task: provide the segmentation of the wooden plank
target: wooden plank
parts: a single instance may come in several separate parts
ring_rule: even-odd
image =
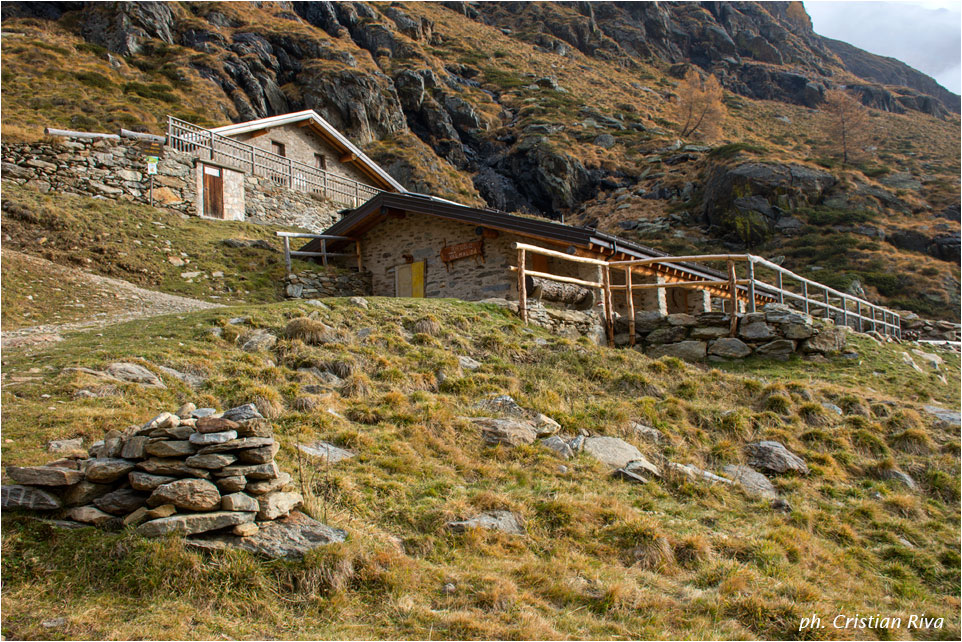
[[[526,300],[527,296],[526,289],[525,268],[526,252],[525,248],[518,247],[518,261],[517,266],[518,280],[519,314],[523,323],[527,325],[527,319]]]
[[[748,294],[748,312],[753,314],[756,310],[755,281],[754,268],[754,264],[752,260],[748,260],[747,266]]]
[[[635,345],[636,324],[634,301],[634,294],[632,290],[632,269],[630,266],[625,268],[625,287],[629,317],[629,348]]]
[[[606,336],[609,347],[614,347],[614,337],[612,307],[612,297],[610,285],[610,269],[607,265],[602,267],[602,277],[604,304],[604,314],[605,320]]]
[[[515,248],[522,249],[536,253],[559,258],[578,263],[582,263],[594,265],[608,265],[607,261],[576,256],[527,244],[519,243],[515,243]]]
[[[357,268],[359,273],[363,271],[363,263],[360,240],[355,239],[355,246],[357,262]]]
[[[737,282],[735,270],[735,261],[729,260],[727,264],[729,279],[729,286],[731,310],[730,337],[736,336],[737,322],[737,305],[738,301],[737,292]]]
[[[290,245],[290,241],[288,237],[284,237],[283,241],[284,245],[285,262],[286,268],[286,272],[288,277],[290,276],[292,271],[291,254]]]
[[[595,282],[587,281],[571,277],[566,277],[555,275],[548,273],[544,273],[526,269],[525,271],[527,275],[565,283],[569,283],[594,288],[600,288],[604,285],[600,282]],[[512,266],[508,269],[512,271],[519,271],[519,268]]]
[[[116,134],[98,133],[56,129],[48,127],[44,129],[44,135],[59,136],[73,138],[100,139],[115,140],[119,140],[120,136]]]

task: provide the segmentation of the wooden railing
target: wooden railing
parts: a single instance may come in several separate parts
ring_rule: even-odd
[[[286,158],[168,115],[167,144],[176,150],[229,166],[250,174],[265,177],[277,185],[298,191],[319,194],[341,205],[356,207],[382,191],[366,184]]]
[[[526,277],[531,276],[601,290],[603,310],[609,343],[613,342],[613,315],[612,292],[624,291],[628,310],[629,334],[633,343],[635,331],[635,309],[633,292],[637,290],[672,288],[710,289],[727,295],[732,313],[731,333],[734,337],[739,301],[744,301],[747,312],[755,312],[758,304],[766,302],[791,303],[808,315],[817,313],[862,332],[874,330],[901,339],[901,320],[898,314],[886,308],[803,277],[760,257],[748,254],[732,254],[662,257],[621,261],[608,261],[576,256],[523,243],[515,243],[518,254],[517,267],[511,267],[518,273],[519,315],[527,323]],[[647,267],[651,270],[694,262],[701,263],[726,262],[727,278],[701,278],[677,279],[671,282],[633,283],[634,268]],[[599,266],[601,273],[600,281],[592,281],[525,269],[526,252],[565,260],[571,262]],[[623,270],[625,283],[616,285],[611,284],[612,269]],[[762,281],[756,267],[774,274],[774,284]],[[738,264],[746,264],[746,275],[740,279],[737,274]],[[788,288],[788,284],[794,284],[799,292]]]
[[[331,257],[356,257],[358,272],[363,269],[360,241],[349,237],[308,233],[276,232],[276,236],[283,238],[286,270],[287,277],[292,274],[292,257],[300,257],[321,258],[323,266],[327,266]],[[290,249],[290,238],[298,238],[319,239],[321,243],[321,252],[297,251]],[[328,240],[347,241],[355,244],[355,253],[335,253],[327,251],[327,244]]]

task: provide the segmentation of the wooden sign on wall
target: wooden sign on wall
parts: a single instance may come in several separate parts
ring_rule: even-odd
[[[483,245],[483,238],[476,241],[466,242],[444,247],[441,250],[441,260],[445,263],[447,268],[450,269],[450,265],[453,261],[474,256],[479,258],[479,262],[484,262]]]

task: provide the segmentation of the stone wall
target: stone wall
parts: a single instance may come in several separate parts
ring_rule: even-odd
[[[137,142],[129,139],[73,139],[58,138],[34,143],[2,143],[2,179],[30,186],[42,192],[64,192],[143,203],[150,203],[149,179],[143,152]],[[338,207],[326,199],[281,187],[262,177],[247,175],[243,178],[243,201],[246,220],[256,223],[298,227],[317,232],[323,231],[340,217]],[[200,191],[202,166],[192,155],[177,152],[168,147],[158,165],[158,174],[154,176],[153,205],[194,216],[201,215]],[[231,196],[230,185],[225,184],[225,199]],[[229,210],[229,203],[225,202],[225,211]]]
[[[378,296],[395,296],[394,269],[411,261],[425,261],[425,296],[430,297],[451,297],[470,301],[491,298],[517,299],[517,276],[509,270],[517,261],[516,242],[531,242],[527,238],[499,231],[495,238],[483,238],[477,225],[406,212],[402,217],[390,216],[366,233],[361,240],[363,265],[373,274],[372,293]],[[445,264],[441,259],[441,249],[447,246],[483,239],[484,252],[483,261],[478,257],[468,257]],[[597,278],[597,267],[548,259],[548,270],[592,280]],[[527,266],[532,269],[534,258],[529,255]]]
[[[306,299],[332,297],[366,296],[371,294],[371,273],[367,271],[361,272],[345,272],[338,270],[326,271],[304,271],[290,276],[285,279],[285,293],[288,298],[302,298]]]
[[[849,328],[835,326],[831,320],[816,319],[784,305],[768,304],[760,312],[736,315],[736,335],[730,337],[731,315],[723,312],[706,312],[695,315],[677,313],[668,315],[655,311],[636,313],[636,348],[653,357],[674,356],[690,361],[720,361],[744,358],[751,355],[784,359],[796,352],[808,354],[822,354],[839,352],[844,349]],[[628,317],[619,317],[615,324],[617,346],[627,346],[630,342]]]
[[[45,193],[51,191],[72,193],[146,203],[150,200],[149,183],[144,153],[133,140],[58,139],[48,142],[2,144],[2,178],[27,185]],[[158,173],[154,178],[153,199],[155,205],[195,216],[194,162],[191,156],[169,150],[158,164]]]
[[[247,220],[255,223],[298,227],[314,232],[321,233],[341,218],[339,207],[332,202],[318,195],[287,189],[276,185],[268,179],[263,177],[247,175],[245,179],[245,203]]]

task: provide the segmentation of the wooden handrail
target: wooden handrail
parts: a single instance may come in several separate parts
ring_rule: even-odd
[[[740,286],[746,286],[748,312],[754,312],[759,299],[773,299],[783,304],[786,298],[800,300],[807,315],[812,308],[821,309],[826,316],[831,316],[831,312],[840,313],[842,325],[849,325],[850,319],[856,322],[858,331],[863,331],[863,321],[870,323],[873,329],[881,327],[882,331],[901,338],[901,318],[894,311],[854,296],[840,292],[828,286],[806,278],[761,257],[749,254],[723,254],[670,256],[618,261],[609,261],[577,256],[524,243],[514,243],[521,256],[529,252],[583,264],[596,265],[602,268],[601,283],[521,269],[520,272],[546,279],[602,289],[607,325],[610,312],[612,291],[624,292],[633,317],[634,306],[633,297],[627,295],[629,291],[675,287],[688,288],[723,288],[730,292],[733,313],[737,311],[737,292]],[[632,267],[666,265],[685,262],[709,262],[726,261],[728,269],[728,280],[693,279],[668,283],[650,283],[636,284],[631,282]],[[777,285],[758,280],[754,271],[756,265],[775,271]],[[609,272],[611,268],[624,268],[626,275],[626,285],[611,285]],[[784,287],[784,275],[801,284],[802,293],[798,294]],[[747,278],[738,279],[734,269],[737,262],[748,263]],[[809,286],[822,295],[822,300],[817,300],[809,295]],[[841,300],[840,307],[832,304],[832,296]],[[866,306],[871,316],[865,316],[861,310]],[[848,309],[850,300],[855,302],[855,310]]]
[[[382,190],[347,177],[332,173],[259,148],[168,115],[168,144],[179,151],[191,153],[206,151],[212,161],[222,162],[255,175],[261,175],[276,183],[298,191],[321,194],[341,204],[356,207],[362,199],[366,200],[379,194]]]

